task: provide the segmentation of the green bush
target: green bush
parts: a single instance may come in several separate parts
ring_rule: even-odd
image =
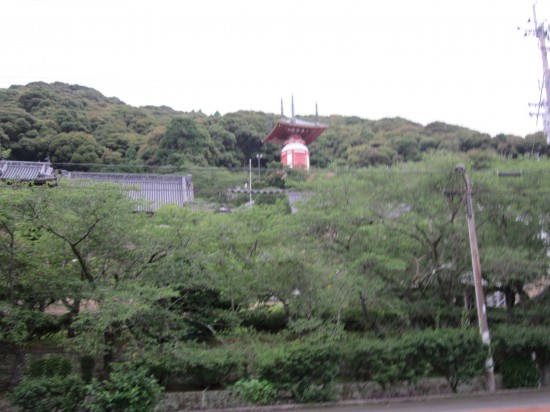
[[[149,369],[159,382],[169,389],[190,390],[225,387],[235,382],[243,376],[245,360],[244,355],[234,350],[223,348],[193,347],[186,346],[175,348],[159,345],[143,355],[136,363]]]
[[[109,380],[101,382],[94,378],[88,388],[90,399],[89,407],[92,412],[153,412],[162,392],[162,388],[153,377],[149,376],[146,369],[141,368],[137,370],[124,370],[120,369],[115,371],[110,374]]]
[[[10,396],[12,403],[22,411],[74,411],[78,410],[86,394],[85,385],[80,378],[72,373],[72,364],[69,358],[59,355],[50,355],[31,361],[26,370],[23,379]]]
[[[251,378],[252,379],[242,379],[236,382],[232,388],[233,393],[245,401],[254,404],[259,405],[272,404],[278,397],[277,391],[273,385],[268,381]]]
[[[403,341],[404,347],[408,349],[412,367],[420,374],[425,370],[437,376],[444,376],[455,393],[459,384],[468,382],[475,377],[481,375],[484,370],[484,362],[487,356],[487,350],[482,343],[478,331],[473,329],[439,329],[420,331],[407,335]]]
[[[413,302],[407,303],[407,308],[410,325],[416,329],[437,328],[456,328],[461,327],[464,320],[475,325],[476,319],[476,315],[475,311],[469,311],[465,313],[463,307],[451,306],[447,305],[436,299],[426,299]]]
[[[437,330],[426,330],[410,333],[400,338],[360,340],[350,343],[344,351],[343,368],[353,380],[374,380],[381,384],[384,388],[388,385],[402,380],[415,381],[428,375],[442,376],[446,378],[452,390],[456,391],[459,383],[466,382],[483,373],[483,368],[486,352],[476,330],[439,329]]]
[[[259,378],[270,381],[279,390],[290,391],[297,402],[326,401],[334,398],[334,393],[333,381],[339,370],[339,356],[335,345],[327,344],[316,341],[307,342],[292,342],[284,347],[270,348],[259,352],[256,367]]]
[[[19,408],[20,411],[29,412],[40,412],[63,411],[67,412],[78,411],[86,395],[86,390],[84,382],[77,375],[71,375],[63,377],[54,375],[34,378],[24,378],[11,395],[10,399],[13,405]]]
[[[282,307],[267,307],[263,306],[256,309],[246,310],[239,312],[242,320],[242,325],[248,327],[252,327],[258,331],[271,332],[273,333],[278,332],[286,328],[287,324],[287,320]]]
[[[550,361],[550,330],[546,327],[541,327],[506,325],[499,325],[499,327],[493,329],[493,346],[496,358],[501,361],[508,357],[518,357],[523,358],[530,357],[532,353],[535,353],[537,363],[542,367],[546,362]]]
[[[344,352],[344,368],[351,379],[361,381],[377,381],[384,389],[388,385],[407,378],[409,372],[406,367],[406,356],[403,356],[404,351],[395,340],[388,339],[382,340],[376,339],[353,342]]]
[[[55,376],[59,376],[63,377],[69,375],[72,371],[72,364],[69,358],[59,355],[50,355],[31,361],[28,366],[25,375],[29,378],[35,378]]]
[[[57,333],[62,329],[61,323],[58,317],[41,312],[13,307],[8,308],[4,307],[1,309],[7,313],[3,316],[0,316],[0,339],[23,342],[46,337],[52,336]]]
[[[89,383],[90,383],[93,377],[93,373],[95,365],[95,359],[94,357],[89,355],[85,355],[80,358],[80,362],[81,376],[84,382],[88,384]]]
[[[518,358],[514,357],[503,360],[498,366],[502,376],[503,387],[508,389],[519,388],[537,387],[539,384],[539,372],[535,362],[530,358]]]
[[[534,362],[539,370],[543,370],[550,361],[550,330],[546,327],[542,327],[507,325],[501,325],[493,329],[493,346],[495,362],[498,371],[502,373],[504,379],[504,374],[513,374],[513,368],[518,368],[517,374],[523,373],[527,375],[523,378],[514,379],[508,384],[513,385],[521,384],[518,382],[525,379],[525,384],[532,382],[529,376],[532,372],[529,372],[530,367],[520,365],[527,359],[531,360],[534,353]]]
[[[365,314],[361,308],[358,305],[347,308],[343,313],[342,318],[345,330],[350,331],[359,331],[364,332],[369,331],[373,331],[380,334],[384,334],[393,330],[402,330],[408,328],[408,320],[398,311],[390,309],[376,308],[369,308]]]

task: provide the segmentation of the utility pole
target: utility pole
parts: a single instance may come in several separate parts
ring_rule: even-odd
[[[252,172],[251,159],[249,159],[249,205],[251,208],[252,204]]]
[[[537,106],[537,112],[528,114],[533,115],[540,116],[540,111],[542,108],[543,128],[547,142],[550,146],[550,70],[548,62],[547,49],[545,42],[548,34],[543,24],[538,25],[536,14],[536,8],[533,4],[533,15],[534,31],[528,30],[525,32],[525,36],[530,33],[534,35],[538,38],[542,58],[543,70],[543,79],[541,87],[541,94],[538,104],[530,104],[530,106]],[[542,100],[544,89],[546,100]]]
[[[487,357],[485,362],[486,382],[487,388],[489,392],[495,392],[496,390],[494,371],[494,365],[491,351],[490,338],[490,334],[487,319],[486,306],[482,282],[481,269],[479,255],[472,197],[472,191],[470,182],[464,164],[457,164],[454,171],[461,174],[464,180],[466,192],[467,217],[472,264],[477,313],[480,332],[483,345],[487,348]]]
[[[258,180],[261,181],[260,163],[260,160],[263,156],[263,154],[256,154],[256,157],[258,161]]]

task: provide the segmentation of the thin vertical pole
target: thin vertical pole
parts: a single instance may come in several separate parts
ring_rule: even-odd
[[[545,42],[546,38],[546,32],[543,25],[538,25],[536,14],[536,8],[533,4],[533,17],[535,29],[535,34],[539,41],[539,45],[541,53],[543,66],[543,83],[542,87],[545,89],[546,95],[546,101],[544,105],[545,112],[543,116],[543,127],[546,135],[547,143],[550,144],[550,71],[547,54],[547,50]]]
[[[466,188],[467,217],[472,264],[477,311],[479,327],[483,345],[487,347],[487,357],[485,363],[486,378],[487,388],[489,392],[495,392],[496,388],[494,372],[494,365],[491,350],[490,334],[487,319],[486,306],[482,282],[481,270],[474,213],[472,198],[472,193],[470,181],[463,165],[457,166],[457,168],[462,173]]]
[[[256,156],[258,160],[258,179],[261,183],[261,166],[260,161],[263,156],[262,154],[256,154]]]
[[[249,159],[249,204],[251,207],[252,203],[252,172],[251,159]]]

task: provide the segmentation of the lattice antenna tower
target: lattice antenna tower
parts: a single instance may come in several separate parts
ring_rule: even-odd
[[[536,14],[536,6],[533,4],[533,16],[534,30],[526,30],[525,35],[531,34],[538,38],[542,59],[543,67],[543,79],[541,87],[540,96],[538,104],[530,104],[531,107],[537,107],[537,112],[529,112],[530,116],[536,116],[538,123],[538,118],[542,116],[543,122],[543,129],[548,145],[550,145],[550,71],[548,61],[546,42],[548,39],[548,30],[544,27],[544,23],[538,24]]]

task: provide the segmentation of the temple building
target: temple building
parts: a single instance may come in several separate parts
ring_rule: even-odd
[[[308,146],[312,143],[325,131],[328,126],[317,121],[313,122],[297,119],[294,114],[294,103],[292,98],[292,114],[291,118],[285,118],[283,112],[283,107],[281,101],[281,117],[275,125],[264,141],[275,144],[282,144],[283,146],[281,153],[281,163],[285,166],[291,168],[299,168],[309,170],[310,164],[309,151]],[[316,120],[318,116],[316,108]]]
[[[103,184],[115,184],[127,189],[122,191],[136,202],[137,211],[154,212],[161,206],[170,204],[182,207],[189,203],[194,201],[194,190],[192,182],[192,175],[187,175],[141,174],[115,173],[85,172],[76,172],[72,171],[63,173],[63,177],[75,183],[80,186]]]
[[[38,184],[50,183],[51,182],[55,183],[57,179],[57,175],[50,162],[49,161],[41,162],[17,161],[0,160],[0,180],[4,181],[23,182]]]
[[[114,185],[136,202],[136,211],[140,211],[152,213],[164,205],[174,205],[182,207],[194,202],[194,189],[191,175],[145,174],[115,173],[108,173],[56,170],[49,161],[37,162],[0,160],[0,180],[8,183],[43,184],[55,185],[61,181],[70,182],[76,186],[99,185]]]

